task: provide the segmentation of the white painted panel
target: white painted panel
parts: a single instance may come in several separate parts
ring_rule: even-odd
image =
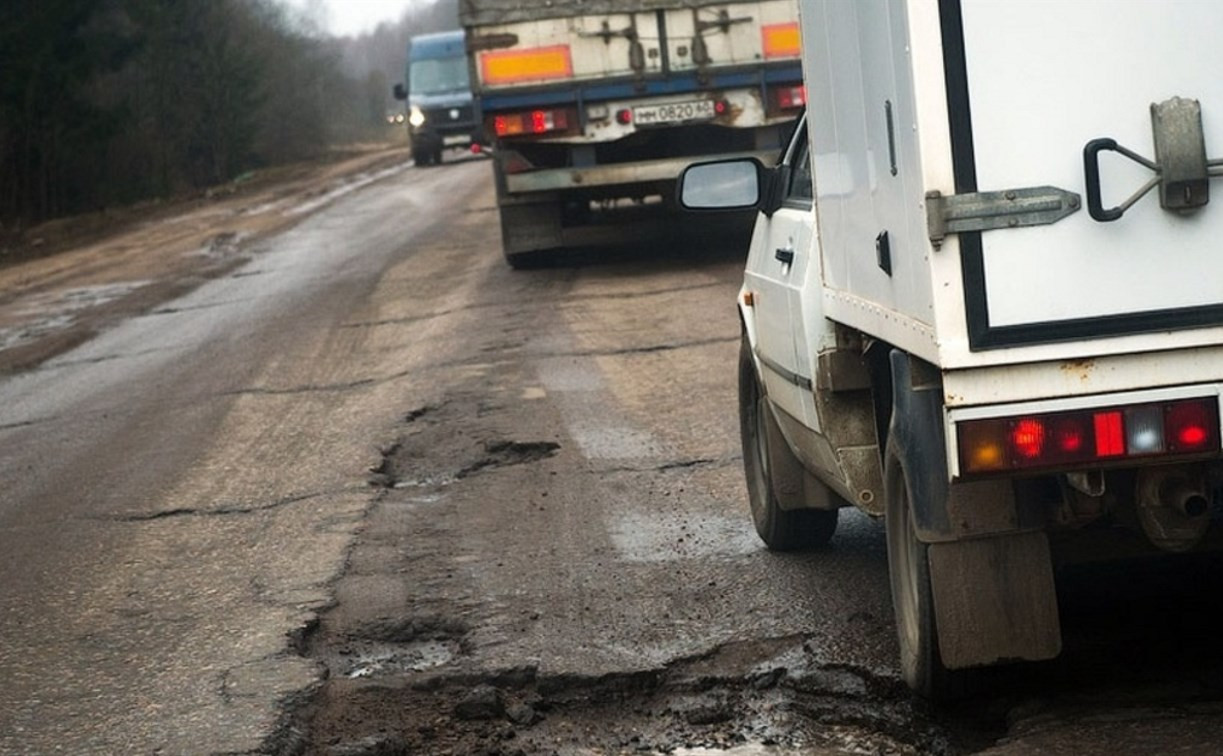
[[[889,0],[809,0],[803,4],[804,52],[817,199],[817,211],[828,316],[873,335],[888,333],[897,345],[922,354],[932,347],[928,329],[935,319],[923,206],[924,188],[906,4]],[[892,257],[891,275],[880,268],[876,255],[876,239],[887,231]],[[886,103],[891,104],[895,156],[889,146]]]
[[[681,71],[697,68],[692,53],[697,24],[708,24],[717,22],[723,13],[731,22],[723,28],[716,26],[706,28],[702,35],[709,59],[708,67],[755,64],[766,59],[762,34],[762,27],[795,22],[799,19],[796,0],[765,0],[761,2],[735,3],[670,10],[665,12],[665,22],[668,38],[668,53],[672,70]],[[785,60],[784,56],[770,60]]]
[[[1091,0],[1024,2],[1009,0],[964,0],[962,5],[978,185],[981,191],[1050,184],[1085,194],[1082,147],[1092,138],[1109,137],[1141,154],[1154,158],[1149,105],[1177,95],[1201,100],[1208,157],[1223,158],[1223,4],[1213,0]],[[1223,301],[1223,185],[1214,184],[1215,201],[1194,215],[1180,216],[1161,210],[1154,191],[1115,223],[1096,223],[1085,210],[1053,226],[984,233],[983,238],[990,326],[1003,326],[1213,304]],[[1116,206],[1151,176],[1149,172],[1112,153],[1102,153],[1103,205]]]

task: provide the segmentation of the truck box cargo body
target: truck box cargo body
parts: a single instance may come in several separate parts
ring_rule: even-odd
[[[1220,398],[1223,377],[1223,200],[1211,200],[1212,178],[1223,173],[1222,6],[1203,0],[1077,0],[1058,4],[1004,0],[801,0],[802,42],[808,102],[805,122],[777,168],[728,163],[690,168],[681,181],[681,203],[707,208],[734,206],[733,192],[704,200],[700,192],[743,181],[741,201],[760,208],[739,303],[744,325],[740,407],[749,495],[758,532],[774,548],[828,540],[836,524],[836,507],[852,505],[885,519],[902,669],[913,687],[932,696],[946,690],[951,670],[1008,661],[1046,659],[1061,652],[1053,564],[1074,560],[1102,555],[1189,551],[1219,544],[1215,514],[1223,510]]]
[[[1120,204],[1159,174],[1113,149],[1087,149],[1105,138],[1152,161],[1180,122],[1161,128],[1151,109],[1178,96],[1199,108],[1195,154],[1212,147],[1223,157],[1223,80],[1212,73],[1223,15],[1207,2],[1083,2],[1037,5],[987,0],[843,3],[810,0],[804,4],[821,263],[823,316],[881,339],[941,368],[950,432],[969,407],[1094,395],[1103,397],[1133,389],[1198,384],[1210,395],[1223,375],[1223,256],[1214,252],[1223,237],[1223,211],[1209,206],[1162,208],[1158,185],[1114,220],[1096,220],[1087,206],[1095,192],[1104,211]],[[931,229],[973,197],[987,202],[963,223],[996,220],[999,228],[933,235]],[[891,271],[881,266],[874,249],[886,237]],[[1054,206],[1043,218],[1025,219],[1024,211],[1041,204]],[[1208,178],[1198,191],[1208,199]],[[1088,166],[1099,166],[1094,184]]]
[[[474,85],[488,135],[492,138],[505,253],[512,264],[533,253],[561,248],[571,239],[568,228],[593,225],[593,211],[619,200],[672,200],[676,176],[688,164],[710,156],[745,154],[775,157],[803,103],[796,0],[737,2],[701,0],[632,0],[627,2],[532,0],[462,0],[459,19],[467,31]]]

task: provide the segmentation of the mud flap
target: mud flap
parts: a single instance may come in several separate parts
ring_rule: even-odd
[[[1061,652],[1060,626],[1048,539],[1042,531],[930,544],[928,554],[937,636],[942,662],[949,670],[1019,660],[1033,661],[1051,659]]]
[[[503,247],[505,254],[510,255],[542,251],[559,248],[562,244],[561,206],[556,202],[540,202],[528,204],[503,204],[500,208]]]

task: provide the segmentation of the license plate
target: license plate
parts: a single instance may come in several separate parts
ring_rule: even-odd
[[[470,137],[466,135],[456,135],[452,136],[447,136],[443,138],[443,144],[449,146],[470,143]]]
[[[716,116],[713,100],[698,100],[660,105],[633,107],[633,122],[639,126],[699,120],[709,120]]]

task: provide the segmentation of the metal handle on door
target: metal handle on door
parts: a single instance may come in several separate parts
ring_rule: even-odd
[[[775,251],[775,258],[785,264],[790,264],[794,261],[795,251],[791,248],[777,248]]]

